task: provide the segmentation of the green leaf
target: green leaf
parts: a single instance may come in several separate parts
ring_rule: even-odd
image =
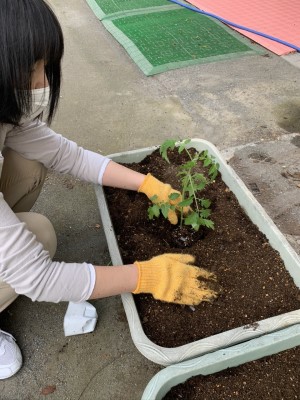
[[[205,187],[207,183],[208,182],[202,182],[194,185],[194,189],[195,193],[197,191],[202,191]]]
[[[196,173],[192,175],[192,179],[196,181],[202,182],[206,182],[206,179],[204,175],[200,173]]]
[[[161,210],[162,214],[164,217],[165,218],[169,217],[168,216],[169,211],[170,209],[170,205],[166,203],[165,203],[161,205]]]
[[[151,218],[151,220],[155,217],[159,217],[160,213],[160,209],[158,205],[154,205],[148,208],[148,216],[150,220]]]
[[[187,197],[194,197],[195,193],[195,191],[194,187],[190,186],[187,186],[185,189],[185,193],[187,193],[190,195]]]
[[[179,198],[180,197],[180,193],[172,193],[168,196],[170,200],[175,200]]]
[[[204,209],[200,211],[200,213],[201,217],[205,219],[209,217],[211,214],[211,210],[209,209]]]
[[[198,220],[198,218],[199,218],[197,213],[194,211],[195,212],[191,212],[185,219],[185,223],[187,224],[190,224]]]
[[[203,219],[202,221],[202,225],[204,225],[209,228],[212,229],[214,229],[214,222],[208,219]]]
[[[199,157],[200,160],[205,160],[208,154],[208,151],[206,150],[202,152],[201,153]]]
[[[151,209],[149,207],[148,210],[148,219],[151,220],[155,217],[154,216]]]
[[[213,164],[210,168],[208,173],[210,176],[211,180],[214,180],[216,177],[218,173],[219,164]]]
[[[211,201],[207,199],[200,199],[200,203],[202,207],[207,208],[209,208],[211,204]]]
[[[212,165],[212,160],[210,158],[206,158],[203,163],[204,167],[208,167],[211,163]]]
[[[155,216],[155,217],[159,217],[160,213],[160,209],[158,205],[154,205],[153,208],[153,212]]]
[[[169,158],[168,160],[167,152],[169,149],[173,150],[175,148],[176,140],[172,139],[168,139],[161,145],[159,150],[162,157],[164,159],[169,163],[170,163]]]
[[[186,139],[184,140],[179,142],[179,144],[178,153],[181,154],[183,150],[187,149],[186,148],[186,146],[189,142],[190,144],[191,139]]]
[[[196,167],[197,163],[196,160],[190,160],[192,161],[188,161],[186,164],[187,168],[192,169],[195,167]]]
[[[157,197],[159,196],[155,195],[151,197],[150,196],[150,200],[153,202],[154,202],[159,198]]]
[[[187,190],[186,188],[189,186],[189,177],[188,175],[184,175],[182,178],[181,182],[182,186],[186,189],[185,190]]]
[[[180,155],[185,148],[185,144],[181,144],[178,149],[178,152]]]
[[[190,206],[193,202],[193,198],[189,198],[187,199],[186,199],[178,203],[177,206],[181,207],[185,207]]]
[[[199,225],[199,216],[196,212],[192,212],[192,213],[188,215],[188,216],[184,218],[184,221],[185,225],[191,225],[195,230],[195,227]]]
[[[200,227],[200,224],[195,224],[191,226],[193,227],[192,228],[196,231],[198,231]]]

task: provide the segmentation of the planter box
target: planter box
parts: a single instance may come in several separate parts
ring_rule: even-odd
[[[259,338],[253,339],[245,343],[239,344],[223,350],[219,350],[213,353],[209,354],[187,361],[169,366],[156,374],[149,382],[142,396],[142,400],[160,400],[174,387],[192,377],[199,375],[210,375],[226,369],[230,368],[274,354],[294,347],[300,345],[300,324],[287,328],[275,333],[269,334]]]
[[[147,338],[143,330],[132,294],[122,294],[122,300],[128,320],[132,338],[139,351],[150,360],[161,365],[169,365],[193,358],[219,349],[228,347],[289,326],[300,322],[300,310],[290,312],[259,321],[254,324],[246,325],[217,334],[179,347],[169,348],[158,346]],[[284,237],[254,197],[235,173],[226,163],[215,146],[204,140],[194,139],[189,143],[189,147],[195,147],[198,151],[207,150],[213,156],[220,165],[220,172],[224,182],[236,196],[240,205],[252,221],[268,239],[271,246],[279,252],[287,270],[298,287],[300,287],[300,259]],[[96,193],[101,216],[113,265],[123,264],[111,221],[102,186],[96,186]],[[110,155],[109,157],[117,162],[126,163],[139,162],[158,147],[153,147]]]

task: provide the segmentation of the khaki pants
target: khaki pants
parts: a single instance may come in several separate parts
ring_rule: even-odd
[[[44,216],[40,214],[29,212],[40,194],[47,172],[46,168],[38,162],[27,160],[11,149],[5,148],[2,153],[4,160],[0,181],[0,190],[3,194],[5,200],[21,221],[26,223],[28,229],[34,233],[38,241],[42,243],[45,249],[49,251],[51,257],[55,255],[57,241],[54,229],[50,221]],[[17,298],[16,292],[7,284],[0,279],[0,312],[2,311]]]

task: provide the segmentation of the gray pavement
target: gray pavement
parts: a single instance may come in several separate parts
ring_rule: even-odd
[[[54,129],[89,149],[106,154],[158,144],[170,137],[197,137],[209,140],[221,150],[293,245],[299,252],[300,238],[299,136],[300,128],[300,74],[298,54],[282,58],[270,53],[180,69],[147,78],[131,60],[123,49],[110,35],[96,18],[84,0],[49,0],[61,22],[65,36],[66,51],[63,66],[64,79],[60,109],[53,125]],[[0,317],[0,327],[16,335],[24,357],[24,366],[16,376],[0,383],[0,399],[5,400],[33,400],[45,398],[41,390],[50,385],[56,390],[46,398],[57,400],[138,400],[151,377],[162,368],[144,358],[133,345],[120,298],[116,297],[93,302],[100,316],[94,333],[64,338],[63,319],[68,304],[34,303],[21,295]],[[102,228],[93,187],[68,176],[60,176],[50,173],[35,210],[48,216],[54,224],[58,237],[57,259],[67,261],[86,261],[106,265],[110,260]]]

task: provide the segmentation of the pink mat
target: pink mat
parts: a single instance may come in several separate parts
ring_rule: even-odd
[[[187,0],[193,5],[201,10],[214,14],[233,23],[264,33],[277,38],[294,45],[300,48],[300,0]],[[296,50],[277,42],[243,30],[233,28],[271,51],[279,55],[287,54]]]

